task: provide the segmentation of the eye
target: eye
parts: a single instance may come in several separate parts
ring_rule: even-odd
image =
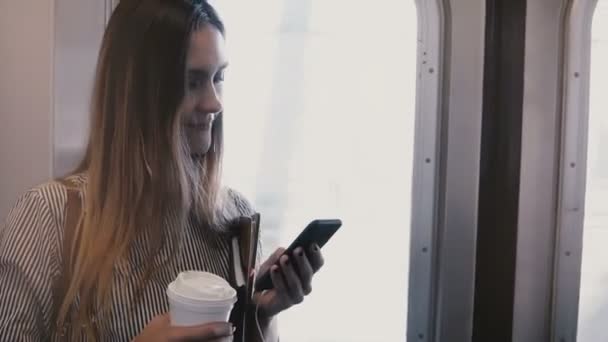
[[[197,78],[191,78],[188,82],[188,86],[189,90],[195,90],[199,89],[204,86],[204,82],[201,79]]]
[[[225,75],[225,70],[220,70],[215,76],[213,81],[215,82],[213,83],[219,83],[224,81]]]

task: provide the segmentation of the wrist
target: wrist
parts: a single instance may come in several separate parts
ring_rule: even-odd
[[[253,322],[256,322],[263,326],[269,325],[271,323],[275,316],[270,314],[263,308],[256,305],[252,305],[249,309],[247,314],[249,319]]]
[[[248,311],[247,315],[248,319],[247,329],[249,333],[248,336],[252,337],[255,336],[254,341],[275,341],[268,338],[274,335],[273,330],[273,326],[275,319],[275,315],[270,315],[265,312],[262,308],[252,305]],[[264,336],[264,339],[260,338]]]

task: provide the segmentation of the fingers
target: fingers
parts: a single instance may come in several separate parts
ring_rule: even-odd
[[[278,249],[264,264],[257,273],[263,275],[265,266],[267,267],[274,289],[266,292],[258,293],[257,299],[259,304],[259,308],[271,316],[303,301],[305,296],[311,293],[312,289],[312,280],[314,273],[320,269],[324,264],[324,260],[319,247],[313,244],[308,252],[302,247],[297,248],[289,255],[285,255],[285,249]]]
[[[230,338],[233,334],[234,329],[230,323],[222,322],[218,322],[216,323],[211,323],[197,326],[187,327],[171,327],[168,338],[169,341],[198,341],[202,340],[207,341],[212,341],[215,339],[222,341],[226,338]]]
[[[283,256],[280,260],[281,269],[284,276],[288,291],[289,296],[294,304],[298,304],[302,302],[304,298],[304,292],[298,275],[295,270],[291,260],[288,256]]]
[[[289,292],[287,286],[283,277],[280,273],[279,271],[279,267],[275,265],[273,265],[270,270],[270,273],[274,288],[279,295],[286,298],[287,299],[289,299]]]
[[[279,248],[268,258],[267,262],[269,262],[273,264],[277,262],[282,255],[284,254],[285,250],[285,248]]]
[[[271,266],[277,264],[280,257],[285,252],[285,248],[278,248],[260,267],[259,271],[256,273],[261,274],[267,273],[265,272],[270,269]]]
[[[296,261],[299,276],[304,295],[309,295],[312,291],[312,287],[311,285],[314,272],[313,268],[310,263],[303,248],[299,247],[294,252],[294,257]]]
[[[165,313],[165,314],[155,316],[148,324],[148,325],[159,326],[169,326],[170,324],[170,315],[169,313]]]
[[[314,245],[310,247],[310,252],[308,256],[308,259],[314,271],[315,272],[316,272],[322,267],[324,263],[324,259],[321,253],[320,249],[318,245],[314,244]]]

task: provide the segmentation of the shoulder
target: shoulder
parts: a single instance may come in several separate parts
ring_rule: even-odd
[[[53,302],[53,288],[61,272],[63,229],[63,214],[67,192],[66,186],[57,181],[50,181],[26,190],[15,202],[6,219],[0,223],[0,282],[2,286],[0,293],[0,301],[15,309],[11,313],[10,317],[0,315],[0,336],[10,331],[16,335],[10,340],[18,340],[17,333],[24,337],[26,333],[33,333],[35,327],[41,327],[40,334],[47,334],[51,321],[53,306],[48,304]]]
[[[83,174],[77,174],[61,179],[53,180],[33,188],[27,192],[40,199],[41,203],[45,205],[52,216],[57,220],[59,225],[62,225],[63,218],[67,200],[67,195],[68,191],[76,191],[80,193],[84,193],[86,182],[86,176]]]
[[[253,215],[255,213],[255,209],[249,200],[240,192],[228,187],[223,187],[220,192],[217,215],[217,225],[226,229],[226,227],[233,225],[240,217]]]
[[[59,217],[62,210],[65,195],[65,191],[61,185],[55,181],[51,181],[31,188],[24,192],[17,200],[15,204],[9,213],[9,220],[13,220],[11,223],[15,224],[14,220],[18,221],[27,219],[31,221],[43,218],[54,221]]]
[[[17,199],[0,228],[0,261],[17,264],[21,262],[29,263],[53,259],[61,242],[61,222],[60,218],[61,206],[61,187],[53,181],[32,188],[26,191]]]
[[[63,220],[67,196],[67,188],[61,181],[53,180],[31,188],[26,191],[19,197],[10,211],[4,227],[5,230],[17,230],[23,233],[30,231],[31,234],[38,235],[47,235],[50,233],[56,233],[63,225]],[[67,177],[71,182],[80,192],[84,187],[85,179],[80,175]]]
[[[239,215],[244,216],[249,216],[255,213],[255,209],[251,202],[247,199],[245,195],[238,191],[234,189],[229,187],[225,187],[224,189],[226,200],[228,203],[228,205],[234,205],[236,210]]]

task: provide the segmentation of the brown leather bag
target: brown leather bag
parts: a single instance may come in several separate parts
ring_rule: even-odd
[[[237,235],[232,238],[230,263],[231,267],[231,282],[237,291],[238,300],[231,313],[230,321],[236,328],[234,337],[234,341],[243,342],[253,340],[257,341],[259,337],[255,320],[255,310],[253,302],[252,304],[254,289],[254,280],[251,274],[256,266],[256,259],[258,252],[260,214],[256,213],[251,217],[241,217],[236,223],[236,229]]]
[[[237,289],[238,300],[231,313],[230,322],[237,328],[235,332],[234,341],[243,342],[255,335],[254,340],[260,338],[256,328],[255,317],[252,302],[254,288],[253,279],[250,275],[256,266],[256,258],[258,253],[260,213],[256,213],[250,217],[241,217],[233,224],[237,225],[231,230],[237,233],[231,238],[230,253],[230,283]],[[55,302],[58,306],[65,296],[71,275],[71,265],[70,261],[72,257],[74,234],[83,214],[83,200],[77,185],[66,178],[58,181],[67,188],[67,197],[65,213],[64,239],[62,261],[62,268],[59,280],[56,285],[55,292]],[[69,341],[70,331],[67,324],[62,327],[56,327],[55,341]]]

